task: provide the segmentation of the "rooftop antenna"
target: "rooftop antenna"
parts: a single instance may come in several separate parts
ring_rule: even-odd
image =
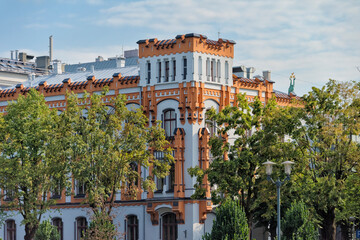
[[[220,31],[218,31],[218,39],[220,39]]]
[[[359,72],[360,72],[360,67],[358,66],[356,67]]]
[[[122,57],[124,57],[124,48],[122,43]]]

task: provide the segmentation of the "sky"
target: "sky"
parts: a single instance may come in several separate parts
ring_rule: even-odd
[[[54,58],[68,63],[91,62],[99,55],[107,58],[122,54],[122,50],[128,50],[137,48],[136,42],[141,39],[153,38],[164,39],[174,38],[177,34],[196,33],[205,35],[210,39],[217,40],[219,37],[236,41],[235,50],[234,65],[243,65],[256,68],[255,74],[261,75],[263,70],[271,70],[272,78],[275,82],[275,89],[287,92],[289,85],[289,76],[293,71],[296,76],[295,93],[300,96],[310,91],[312,87],[321,87],[331,78],[339,81],[360,80],[360,0],[210,0],[37,0],[0,0],[1,29],[0,34],[0,57],[10,57],[10,50],[17,49],[36,56],[48,55],[49,36],[53,34],[54,50]]]

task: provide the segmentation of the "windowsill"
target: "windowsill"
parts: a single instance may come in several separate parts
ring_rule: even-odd
[[[169,190],[165,192],[167,193],[173,193],[174,191],[174,189],[169,189]]]
[[[78,194],[73,197],[75,198],[85,198],[85,194]]]

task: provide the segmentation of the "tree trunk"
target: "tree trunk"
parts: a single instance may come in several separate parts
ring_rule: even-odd
[[[28,222],[26,225],[25,223],[25,233],[24,240],[32,240],[34,236],[37,229],[37,227],[36,226],[32,226],[32,228]]]
[[[251,240],[252,238],[253,224],[252,219],[253,215],[251,214],[249,214],[247,222],[248,223],[249,231],[248,239]]]
[[[335,207],[328,209],[327,213],[323,216],[323,220],[321,224],[321,232],[320,230],[321,235],[320,239],[323,240],[336,240],[336,231],[335,212]]]

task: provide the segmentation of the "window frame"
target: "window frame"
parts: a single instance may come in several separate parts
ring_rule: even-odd
[[[188,63],[187,62],[187,58],[185,57],[183,57],[183,80],[186,80],[187,78],[187,67]]]
[[[171,212],[166,212],[168,213],[164,213],[161,218],[162,218],[162,228],[161,239],[164,240],[177,240],[178,238],[178,225],[176,217],[176,214]],[[172,235],[171,233],[172,231]]]
[[[76,240],[81,240],[81,238],[83,238],[86,232],[88,227],[88,223],[86,217],[77,217],[76,220],[76,230],[75,228],[76,234]]]
[[[5,240],[16,240],[16,224],[15,220],[11,219],[9,219],[5,221],[5,225],[6,227],[4,235],[5,235]],[[9,226],[10,222],[13,225]]]
[[[151,78],[151,64],[148,60],[147,65],[147,84],[150,84]]]
[[[138,240],[139,238],[139,220],[137,216],[137,215],[132,214],[126,216],[126,240]],[[130,230],[132,230],[131,234],[130,231]]]
[[[60,240],[63,240],[63,227],[64,225],[62,219],[63,218],[57,217],[53,218],[52,219],[52,225],[56,227],[60,235]],[[57,224],[58,223],[60,224]]]
[[[163,129],[165,130],[165,134],[166,138],[169,138],[174,137],[174,132],[177,127],[177,114],[175,110],[176,109],[165,109],[163,112],[162,117]],[[168,133],[167,129],[168,123],[169,125],[170,123],[169,127],[170,129]],[[167,114],[169,111],[170,118],[167,118]],[[174,114],[173,119],[172,116],[172,111]],[[172,128],[173,126],[173,130]]]

